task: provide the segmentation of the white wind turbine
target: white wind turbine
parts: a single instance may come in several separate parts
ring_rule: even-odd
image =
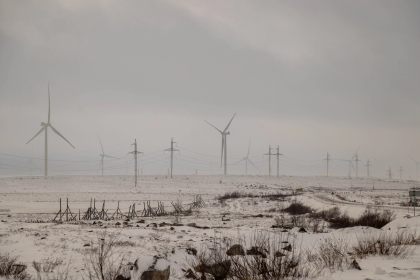
[[[249,158],[250,146],[251,140],[250,138],[248,152],[246,157],[245,157],[241,160],[235,163],[235,164],[240,162],[245,161],[246,165],[245,163],[246,171],[246,176],[247,174],[247,167],[248,161],[259,171],[261,172],[258,168]]]
[[[235,113],[223,132],[218,129],[207,121],[206,122],[213,127],[222,134],[222,141],[221,160],[221,165],[222,167],[223,158],[223,154],[224,156],[224,175],[227,175],[227,151],[226,136],[231,134],[228,132],[227,131],[232,121],[236,114],[237,113]]]
[[[416,179],[418,182],[418,174],[419,166],[419,162],[417,161],[412,157],[408,155],[407,156],[409,157],[415,162],[416,166],[417,174],[416,172],[417,176],[416,174]]]
[[[352,167],[355,171],[352,161],[353,163],[353,161],[356,156],[356,160],[358,160],[357,155],[359,154],[357,154],[360,147],[359,147],[354,155],[351,160],[340,159],[336,159],[340,161],[345,161],[349,163],[349,173],[348,175],[350,179],[351,177],[351,173]],[[357,161],[356,162],[357,164]]]
[[[105,155],[103,147],[101,141],[99,137],[99,136],[98,134],[98,138],[101,146],[102,152],[101,156],[100,154],[101,158],[101,162],[98,168],[98,172],[102,165],[102,175],[103,177],[104,165],[104,157],[112,158],[117,159],[116,157],[112,157],[112,156]]]
[[[70,142],[53,127],[50,122],[50,100],[49,83],[48,86],[48,96],[49,100],[48,115],[48,123],[41,122],[41,126],[43,126],[39,132],[30,140],[26,143],[28,144],[30,142],[42,132],[45,131],[45,176],[48,176],[48,140],[47,135],[48,127],[50,127],[55,133],[61,137],[67,142],[74,148],[75,148]]]

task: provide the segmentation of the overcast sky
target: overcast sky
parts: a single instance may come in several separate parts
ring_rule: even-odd
[[[44,134],[25,145],[41,128],[40,123],[47,122],[48,106],[48,81],[51,95],[51,123],[76,149],[49,130],[49,153],[51,174],[97,174],[101,150],[97,134],[101,137],[106,154],[120,158],[105,160],[105,174],[126,174],[133,174],[132,157],[127,155],[135,138],[143,154],[141,167],[145,174],[165,174],[168,167],[168,153],[161,151],[170,147],[171,136],[177,142],[180,152],[175,161],[175,173],[182,174],[220,174],[221,135],[204,120],[223,130],[235,112],[228,138],[228,163],[232,164],[245,157],[251,140],[250,158],[260,170],[248,165],[250,174],[268,174],[267,154],[269,145],[280,148],[281,158],[280,173],[288,175],[323,175],[327,172],[324,160],[328,151],[333,159],[351,159],[359,146],[359,174],[365,176],[367,159],[372,162],[371,175],[384,178],[390,166],[395,178],[399,178],[398,169],[403,166],[405,179],[416,179],[415,163],[406,154],[420,161],[420,1],[249,1],[245,0],[231,1],[114,1],[108,0],[14,1],[0,0],[0,154],[0,175],[29,174],[29,159],[33,150],[34,163],[42,170],[32,170],[33,174],[43,174]],[[334,160],[329,173],[339,176],[348,176],[348,163]],[[241,163],[227,167],[230,174],[244,174],[245,166]]]

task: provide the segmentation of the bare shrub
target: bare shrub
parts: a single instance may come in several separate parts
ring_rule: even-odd
[[[63,265],[63,261],[59,259],[53,260],[46,259],[39,262],[34,261],[33,260],[32,265],[37,272],[37,278],[38,280],[47,279],[62,280],[73,279],[73,277],[69,276],[70,270],[70,262],[71,264],[70,260],[67,265]]]
[[[235,238],[229,238],[221,236],[214,238],[213,244],[209,245],[203,245],[198,254],[187,259],[192,269],[201,274],[210,274],[215,279],[288,279],[313,278],[319,275],[320,271],[314,269],[314,267],[303,263],[304,257],[295,250],[295,244],[290,244],[291,252],[281,250],[288,241],[289,234],[275,233],[263,231],[256,231],[248,238],[239,237]],[[239,244],[245,248],[250,248],[245,256],[241,255],[227,256],[226,251],[234,244]]]
[[[18,257],[13,257],[8,253],[0,253],[0,276],[5,278],[6,279],[14,279],[21,280],[32,279],[32,278],[26,271],[27,266],[24,263],[18,262]]]
[[[395,232],[387,232],[387,231],[376,233],[365,233],[357,236],[357,241],[351,250],[351,254],[360,258],[362,258],[368,255],[376,255],[385,256],[393,258],[406,258],[410,257],[415,249],[415,245],[420,244],[420,240],[415,231],[402,230]]]
[[[126,254],[122,252],[122,247],[118,247],[115,245],[119,243],[120,231],[117,231],[112,233],[105,230],[97,234],[97,243],[93,242],[91,249],[87,251],[87,253],[84,258],[85,264],[85,273],[88,279],[113,280],[122,273],[124,267],[123,263],[126,259]]]
[[[314,212],[314,209],[300,202],[292,202],[287,208],[283,209],[283,212],[289,213],[291,215],[300,215]]]

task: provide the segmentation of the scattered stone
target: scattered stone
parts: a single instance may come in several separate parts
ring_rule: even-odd
[[[93,225],[96,225],[97,224],[95,220],[93,223]]]
[[[152,227],[157,228],[157,224],[155,223],[150,223],[152,224],[148,224],[147,227]]]
[[[280,232],[288,232],[288,230],[284,229]]]
[[[146,220],[142,219],[138,221],[136,222],[138,223],[145,223],[145,221]]]
[[[234,244],[227,250],[226,254],[229,256],[239,255],[243,256],[245,255],[245,251],[242,245],[238,244]]]
[[[122,224],[119,222],[118,221],[115,225],[116,225],[118,226]]]
[[[162,227],[166,225],[166,224],[167,223],[163,222],[159,224],[159,227]]]
[[[46,239],[46,237],[41,237],[41,239]]]
[[[263,257],[261,258],[266,258],[267,256],[264,252],[262,248],[256,247],[251,247],[251,249],[247,250],[247,255],[259,255]]]
[[[91,244],[88,243],[84,244],[83,248],[84,247],[90,247],[90,245]]]
[[[195,271],[201,273],[208,273],[212,275],[215,279],[225,279],[228,274],[230,270],[231,265],[231,261],[227,260],[219,263],[214,264],[210,266],[205,266],[199,265],[195,267],[194,268]]]
[[[194,227],[196,227],[196,223],[188,223],[187,226]]]
[[[197,277],[191,269],[189,269],[185,272],[184,276],[185,278],[194,279],[198,279]]]
[[[136,225],[136,227],[139,227],[139,225]]]
[[[171,227],[170,230],[175,230],[175,228],[173,227]]]
[[[276,257],[274,258],[278,258],[281,257],[279,258],[286,256],[286,255],[278,251],[277,251],[274,256]]]
[[[128,218],[123,221],[128,222],[131,220]]]
[[[355,259],[354,259],[352,263],[350,265],[349,269],[352,269],[361,270],[360,266],[359,265]]]
[[[307,233],[307,230],[303,228],[300,228],[298,232],[305,233]]]
[[[197,249],[193,248],[186,248],[186,252],[190,255],[192,255],[196,256],[197,254]]]
[[[385,271],[379,267],[376,267],[374,273],[374,274],[378,275],[382,275],[386,273],[386,271]]]
[[[281,249],[291,252],[292,251],[292,247],[291,244],[290,244],[285,247]]]

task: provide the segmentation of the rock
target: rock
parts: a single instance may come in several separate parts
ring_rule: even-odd
[[[116,225],[118,226],[122,224],[119,222],[118,221],[115,225]]]
[[[139,257],[135,262],[133,266],[131,280],[168,280],[170,275],[170,267],[167,262],[163,259],[159,259],[155,256],[156,257]]]
[[[197,277],[191,269],[189,269],[185,272],[184,277],[187,278],[194,279],[198,279]]]
[[[258,247],[251,247],[251,249],[247,250],[247,255],[259,255],[263,257],[261,258],[266,258],[267,256],[264,252],[262,248]]]
[[[285,247],[281,249],[291,252],[292,251],[292,247],[291,244],[290,244]]]
[[[152,227],[156,228],[157,226],[157,224],[156,223],[153,223],[149,224],[145,227]]]
[[[245,255],[245,251],[242,245],[238,244],[234,244],[227,250],[226,254],[229,256],[240,255],[244,256]]]
[[[374,273],[374,274],[378,275],[382,275],[386,273],[386,271],[385,271],[379,267],[376,267]]]
[[[172,227],[171,226],[170,230],[174,230],[176,228]]]
[[[118,275],[115,279],[116,280],[130,280],[130,276],[129,278],[127,278],[122,275]]]
[[[307,230],[303,228],[300,228],[298,232],[305,233],[307,232]]]
[[[128,222],[131,220],[128,218],[123,221]]]
[[[140,278],[142,280],[168,280],[170,275],[170,266],[168,266],[165,270],[161,271],[154,269],[156,270],[144,271]]]
[[[197,249],[193,248],[186,248],[186,252],[190,255],[192,255],[196,256],[197,254]]]
[[[163,222],[159,224],[159,227],[162,227],[166,225],[166,224],[167,223]]]
[[[188,223],[187,226],[194,227],[196,227],[196,223]]]
[[[90,245],[91,244],[88,243],[84,244],[83,248],[84,247],[90,247]]]
[[[136,222],[138,223],[145,223],[145,221],[146,220],[142,219],[138,221]]]
[[[286,255],[278,251],[277,251],[274,256],[275,258],[279,258],[280,256],[280,258],[286,256]]]
[[[231,261],[227,260],[219,263],[214,264],[210,266],[199,265],[193,268],[197,272],[203,273],[207,273],[211,274],[214,278],[219,280],[226,279],[227,276],[230,270],[231,265]]]
[[[355,259],[354,259],[352,263],[350,265],[349,269],[352,269],[361,270],[360,266],[359,265]]]
[[[96,225],[97,224],[95,220],[93,223],[93,225]]]
[[[41,237],[41,239],[46,239],[46,237]]]

